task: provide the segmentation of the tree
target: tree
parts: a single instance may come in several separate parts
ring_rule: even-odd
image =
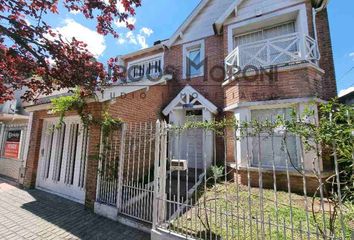
[[[114,21],[124,22],[131,31],[135,27],[127,22],[129,15],[135,15],[135,8],[141,6],[141,0],[31,0],[0,0],[0,103],[12,99],[14,91],[23,88],[27,89],[23,97],[26,100],[35,100],[39,94],[50,94],[55,90],[80,86],[83,94],[91,93],[104,83],[108,75],[103,63],[98,62],[88,50],[85,43],[74,38],[69,42],[53,29],[43,18],[47,14],[59,15],[59,4],[63,5],[64,9],[81,13],[87,19],[94,19],[97,23],[96,30],[99,34],[106,35],[110,34],[116,38],[120,37],[113,27]],[[107,64],[114,70],[116,70],[116,58],[111,58]],[[32,24],[28,24],[27,18],[32,20]],[[118,4],[124,7],[123,13]],[[113,76],[116,76],[117,71],[113,71]]]

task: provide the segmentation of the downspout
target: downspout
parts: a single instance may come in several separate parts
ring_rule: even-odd
[[[326,8],[329,2],[329,0],[315,0],[312,2],[313,8],[312,8],[313,26],[314,36],[316,43],[317,47],[318,61],[320,58],[320,53],[318,45],[318,39],[317,26],[316,15],[325,8]]]

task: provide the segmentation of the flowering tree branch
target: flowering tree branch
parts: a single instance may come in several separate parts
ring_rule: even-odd
[[[59,0],[0,0],[0,103],[12,99],[15,90],[22,89],[27,89],[23,97],[26,100],[35,100],[39,94],[49,94],[56,90],[64,88],[71,88],[78,86],[87,94],[92,93],[109,77],[103,63],[98,62],[92,53],[87,50],[87,44],[74,38],[67,41],[44,20],[42,16],[50,14],[55,15],[59,14],[58,6]],[[113,26],[114,21],[125,22],[128,29],[135,28],[127,20],[129,16],[135,14],[135,8],[140,6],[142,0],[92,0],[88,1],[76,0],[63,0],[59,2],[69,11],[79,12],[87,19],[94,19],[96,23],[96,31],[103,35],[111,35],[118,39],[119,36]],[[119,71],[115,65],[117,59],[113,58],[107,63],[113,70],[113,75],[116,79]],[[122,11],[119,4],[123,5],[124,11]],[[30,18],[33,24],[27,23]]]

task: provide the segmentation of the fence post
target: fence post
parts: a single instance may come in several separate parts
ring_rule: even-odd
[[[158,219],[158,208],[159,188],[159,175],[158,177],[159,171],[159,161],[160,139],[160,122],[158,119],[156,123],[155,136],[155,147],[154,152],[155,150],[154,169],[154,186],[153,205],[153,229],[156,229],[156,227]]]
[[[160,210],[158,216],[158,222],[162,222],[165,218],[165,212],[166,200],[165,202],[166,193],[165,188],[166,190],[166,164],[167,166],[166,160],[166,156],[167,136],[167,126],[166,121],[162,122],[161,132],[160,153],[160,158],[159,179],[159,196],[158,209]]]
[[[2,154],[3,148],[4,138],[4,134],[5,124],[4,123],[0,123],[0,154]]]
[[[117,206],[118,212],[122,207],[122,200],[123,182],[124,163],[125,153],[125,138],[126,128],[126,124],[122,124],[122,130],[121,128],[122,133],[121,134],[120,151],[119,162],[118,177],[117,196]]]
[[[96,195],[96,200],[94,201],[98,201],[100,197],[101,186],[102,166],[102,162],[103,144],[103,132],[101,127],[100,140],[98,163],[98,171],[97,178]]]

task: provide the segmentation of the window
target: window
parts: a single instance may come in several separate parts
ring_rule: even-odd
[[[183,50],[183,78],[196,77],[203,76],[204,74],[204,58],[205,54],[204,41],[197,41],[199,42],[195,42],[188,44],[184,45]]]
[[[295,33],[295,22],[287,22],[289,23],[284,23],[280,25],[275,26],[268,28],[266,28],[252,32],[253,33],[248,33],[241,35],[235,36],[234,41],[234,48],[235,48],[239,46],[256,42],[276,37],[293,33]]]
[[[253,161],[252,163],[254,167],[258,167],[260,162],[262,167],[271,168],[274,164],[276,168],[284,169],[288,164],[288,168],[291,169],[298,166],[298,152],[297,139],[295,135],[288,134],[286,140],[286,149],[284,146],[283,133],[274,131],[273,137],[268,133],[261,133],[260,136],[256,136],[252,138],[252,149]],[[275,120],[277,116],[283,116],[288,119],[290,118],[291,108],[276,108],[275,109],[271,109],[251,110],[251,116],[252,120],[263,121],[270,120]],[[289,153],[291,162],[289,161],[288,154]]]
[[[187,74],[191,76],[201,75],[201,68],[199,68],[197,67],[201,60],[200,55],[201,55],[200,50],[200,48],[197,49],[189,51],[189,57],[188,55],[189,60],[189,62],[187,58]],[[191,64],[192,63],[194,64]]]
[[[136,61],[128,63],[128,71],[129,73],[128,80],[132,81],[136,80],[140,80],[149,76],[149,77],[154,78],[160,76],[163,71],[163,56],[160,54],[146,58],[140,59]]]

